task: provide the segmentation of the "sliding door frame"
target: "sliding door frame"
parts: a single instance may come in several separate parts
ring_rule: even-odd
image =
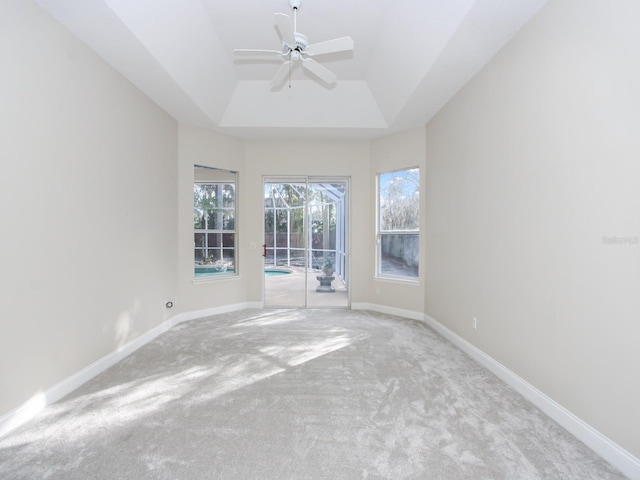
[[[304,305],[295,308],[351,309],[351,202],[350,198],[351,192],[351,176],[277,175],[263,175],[261,188],[264,193],[266,184],[305,184],[305,194],[303,214],[304,260],[305,264],[304,285]],[[345,183],[344,207],[342,211],[343,221],[340,225],[336,221],[336,235],[340,232],[344,237],[344,251],[340,260],[343,271],[343,279],[347,292],[347,304],[330,306],[309,306],[308,273],[311,260],[310,253],[313,247],[310,243],[311,235],[309,223],[309,185],[323,183]],[[265,308],[293,308],[284,306],[266,304],[266,279],[263,273],[263,304]],[[263,235],[263,243],[266,251],[266,234],[264,224],[266,206],[263,201],[262,213]],[[263,256],[263,272],[266,268],[266,256]],[[336,238],[336,261],[338,254],[338,238]],[[274,251],[276,246],[274,242]]]

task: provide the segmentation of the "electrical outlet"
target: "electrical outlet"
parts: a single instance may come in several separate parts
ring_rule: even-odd
[[[472,327],[473,329],[477,329],[477,319],[478,318],[474,317],[472,319]]]
[[[376,287],[375,291],[378,296],[380,293],[380,287]]]

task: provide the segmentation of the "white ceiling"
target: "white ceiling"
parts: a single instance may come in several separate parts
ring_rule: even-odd
[[[322,84],[298,66],[282,88],[272,90],[270,82],[282,60],[234,56],[231,50],[238,48],[279,50],[282,45],[274,25],[274,13],[284,13],[294,17],[287,0],[36,0],[39,4],[140,89],[179,121],[242,137],[257,138],[302,136],[313,137],[371,138],[426,123],[545,4],[544,0],[304,0],[297,16],[297,29],[308,37],[311,44],[349,35],[355,42],[354,52],[330,54],[314,58],[338,75],[337,84],[330,86]]]

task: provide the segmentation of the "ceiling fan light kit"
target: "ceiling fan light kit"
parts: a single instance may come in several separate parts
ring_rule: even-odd
[[[313,44],[309,44],[308,38],[303,34],[297,31],[297,12],[301,5],[303,0],[288,0],[294,16],[292,25],[288,15],[280,13],[274,14],[274,22],[282,38],[283,43],[282,50],[265,50],[237,49],[232,52],[237,55],[261,55],[265,54],[281,56],[284,62],[271,80],[271,86],[275,88],[280,87],[296,63],[301,63],[303,68],[328,85],[334,84],[337,80],[337,75],[310,57],[325,54],[349,51],[353,51],[354,45],[353,39],[347,36]]]

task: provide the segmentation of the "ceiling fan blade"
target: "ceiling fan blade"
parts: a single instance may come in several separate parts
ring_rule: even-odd
[[[272,88],[276,88],[280,86],[286,78],[290,68],[292,67],[290,59],[280,66],[273,78],[272,77],[271,84]]]
[[[271,50],[249,49],[234,49],[233,52],[234,54],[245,55],[251,55],[255,54],[258,55],[269,54],[273,55],[274,54],[278,55],[282,55],[282,52],[277,50]]]
[[[274,14],[275,23],[285,43],[292,48],[296,46],[295,33],[292,26],[289,18],[286,14],[279,13]]]
[[[350,51],[354,49],[354,42],[352,38],[348,36],[326,41],[312,44],[305,48],[305,53],[311,56],[346,51]]]
[[[328,84],[332,84],[336,82],[337,76],[332,72],[314,60],[309,58],[303,58],[303,67],[316,76]]]

